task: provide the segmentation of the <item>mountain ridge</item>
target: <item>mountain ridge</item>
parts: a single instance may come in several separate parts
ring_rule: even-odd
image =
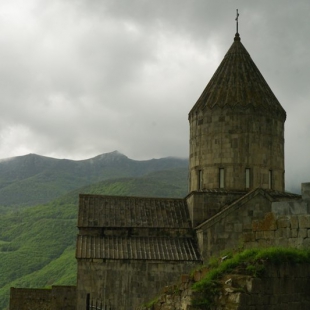
[[[131,159],[117,151],[101,154],[91,158],[80,160],[60,159],[34,154],[30,154],[14,157],[0,161],[0,206],[31,206],[37,204],[47,203],[71,190],[104,180],[128,177],[139,177],[155,171],[177,168],[184,168],[188,166],[188,160],[174,157],[168,157],[157,159],[144,160],[140,161]]]

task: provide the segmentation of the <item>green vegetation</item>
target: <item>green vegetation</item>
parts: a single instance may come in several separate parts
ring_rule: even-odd
[[[266,249],[258,249],[244,250],[243,252],[232,255],[222,262],[219,260],[212,260],[212,267],[210,266],[210,270],[204,278],[194,284],[192,288],[198,293],[195,298],[193,298],[192,304],[199,309],[210,309],[216,297],[219,293],[221,278],[226,274],[234,272],[241,269],[242,273],[251,275],[259,278],[264,273],[264,265],[266,262],[278,265],[285,263],[295,264],[304,263],[310,263],[310,250],[304,250],[289,248],[268,248]]]
[[[158,301],[159,298],[157,297],[152,300],[144,304],[144,307],[148,308],[146,309],[151,309]]]
[[[184,197],[187,192],[187,168],[175,168],[164,171],[156,171],[137,178],[123,178],[103,181],[71,191],[47,204],[25,207],[18,206],[10,207],[6,206],[0,207],[0,310],[6,309],[8,305],[10,287],[49,287],[53,285],[76,285],[76,277],[75,243],[77,231],[78,193],[141,196],[168,197]]]
[[[155,172],[172,169],[181,169],[181,174],[187,173],[188,161],[184,159],[170,158],[155,159],[143,161],[135,161],[117,152],[107,153],[90,159],[77,161],[62,159],[62,160],[31,154],[0,161],[0,215],[4,207],[30,206],[47,203],[75,189],[105,180],[124,178],[131,178],[142,177],[150,173]],[[178,187],[183,185],[187,180],[187,176],[181,180],[176,176],[175,180],[171,180],[169,174],[163,172],[153,176],[155,181],[159,179],[163,180],[166,178],[168,183],[174,184]]]

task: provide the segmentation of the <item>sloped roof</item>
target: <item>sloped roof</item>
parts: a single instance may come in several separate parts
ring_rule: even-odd
[[[76,258],[81,259],[85,259],[89,258],[96,259],[108,259],[119,260],[123,259],[144,260],[155,260],[190,261],[198,261],[200,258],[197,246],[192,238],[176,238],[154,237],[100,237],[79,235],[77,239],[76,254]]]
[[[160,228],[190,228],[190,218],[185,199],[161,198],[128,197],[118,196],[112,196],[92,195],[80,194],[79,199],[79,206],[78,227],[119,227]]]
[[[274,113],[285,119],[287,114],[275,96],[257,67],[251,58],[249,54],[241,42],[238,32],[235,36],[234,41],[218,68],[209,82],[198,100],[190,112],[190,114],[200,109],[208,108],[212,109],[217,106],[223,108],[244,108],[242,109],[252,108]]]

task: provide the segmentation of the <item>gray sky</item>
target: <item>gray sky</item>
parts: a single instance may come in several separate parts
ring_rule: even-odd
[[[188,157],[188,113],[206,85],[232,43],[235,32],[235,9],[239,9],[239,31],[242,42],[286,111],[288,116],[286,123],[286,167],[287,187],[298,186],[301,181],[310,181],[310,82],[310,59],[309,55],[310,37],[310,0],[255,0],[226,1],[212,0],[60,0],[1,0],[0,5],[0,158],[4,158],[32,153],[59,158],[83,159],[116,150],[134,159],[145,159],[169,156]]]

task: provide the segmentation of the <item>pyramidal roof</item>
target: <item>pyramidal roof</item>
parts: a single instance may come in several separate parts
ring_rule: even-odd
[[[241,42],[239,34],[236,33],[233,43],[215,73],[192,109],[190,113],[207,107],[212,109],[217,106],[223,108],[252,108],[272,113],[284,118],[285,119],[287,114],[275,96],[257,67],[251,58],[249,54]]]

